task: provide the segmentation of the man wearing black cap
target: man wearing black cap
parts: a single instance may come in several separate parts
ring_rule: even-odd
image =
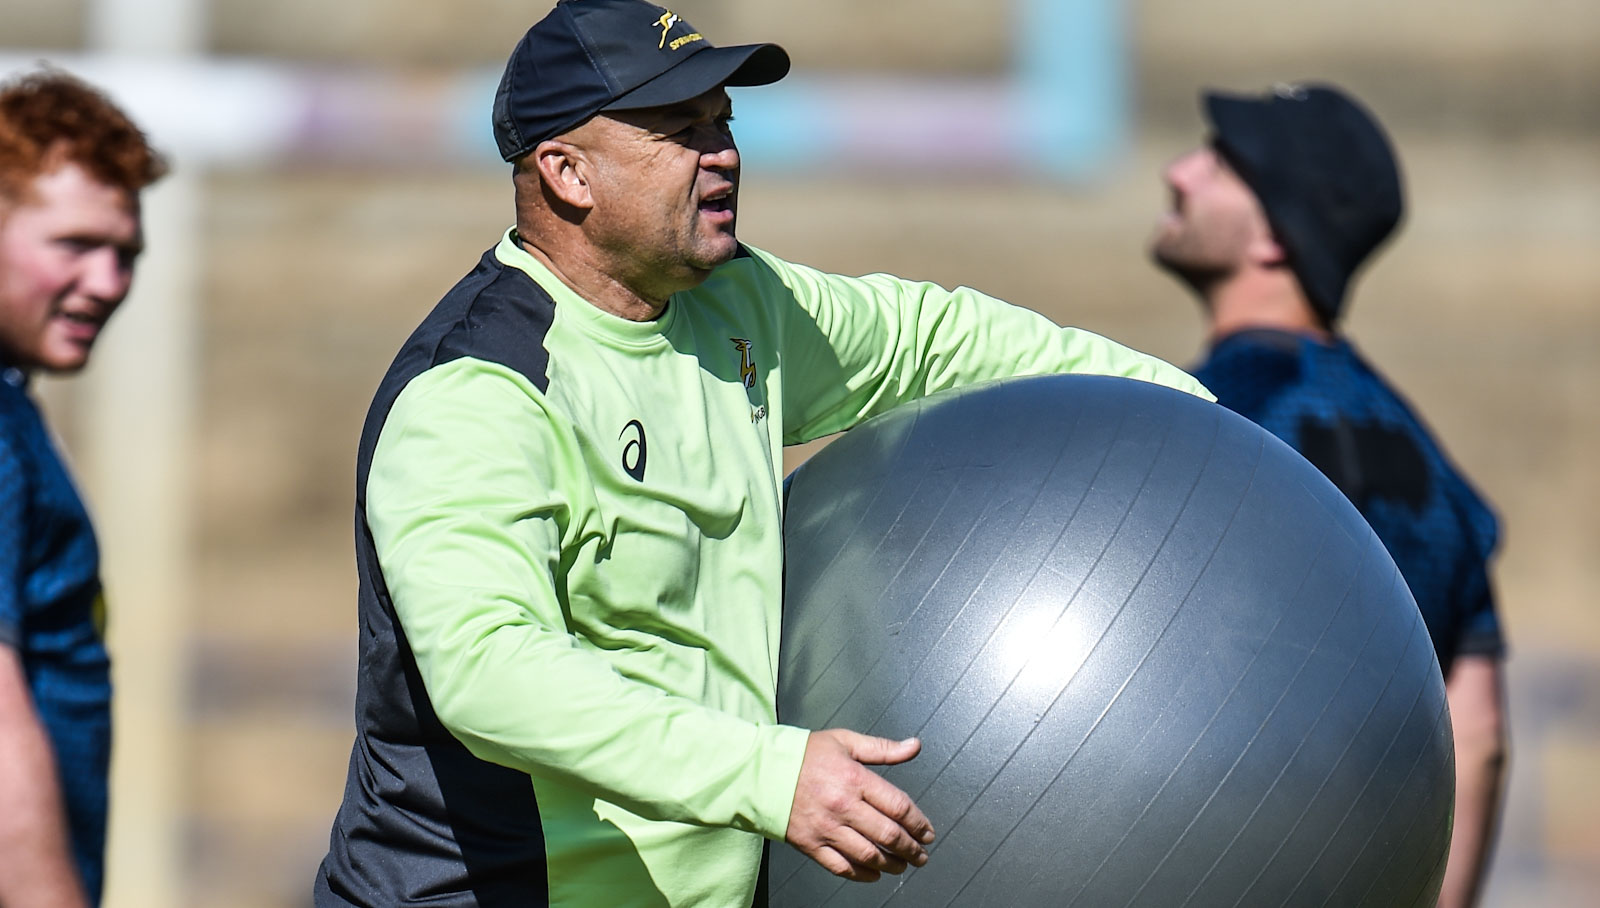
[[[1497,536],[1496,519],[1403,401],[1336,330],[1352,275],[1398,224],[1402,211],[1401,180],[1388,140],[1372,116],[1340,90],[1326,86],[1284,86],[1263,97],[1206,94],[1203,107],[1213,131],[1210,143],[1174,161],[1164,174],[1174,202],[1151,243],[1155,262],[1190,285],[1202,301],[1208,324],[1209,356],[1194,373],[1226,405],[1278,435],[1319,467],[1361,510],[1400,567],[1427,624],[1446,682],[1458,756],[1455,830],[1441,905],[1469,905],[1476,902],[1494,833],[1506,753],[1501,667],[1504,651],[1487,567]]]
[[[781,726],[774,715],[782,570],[780,448],[845,429],[874,414],[937,390],[1004,375],[1074,370],[1129,375],[1205,394],[1193,379],[1167,364],[966,289],[952,291],[882,275],[852,279],[789,263],[734,238],[739,168],[725,86],[772,83],[788,72],[788,55],[774,44],[718,48],[675,13],[637,0],[568,0],[533,27],[513,51],[493,107],[494,136],[513,169],[517,224],[438,305],[403,348],[377,392],[360,445],[356,499],[361,635],[356,738],[347,790],[316,885],[317,905],[750,906],[757,893],[762,839],[786,840],[840,876],[869,881],[923,862],[934,830],[911,799],[864,766],[911,760],[919,743]]]

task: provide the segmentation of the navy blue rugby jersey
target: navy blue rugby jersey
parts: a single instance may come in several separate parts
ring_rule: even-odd
[[[1430,633],[1441,668],[1447,676],[1456,656],[1472,654],[1502,655],[1504,647],[1487,568],[1499,535],[1495,514],[1450,461],[1436,440],[1397,392],[1342,337],[1326,343],[1307,337],[1271,330],[1250,330],[1224,337],[1193,372],[1224,405],[1259,424],[1295,448],[1334,482],[1362,513],[1391,554],[1408,583]]]
[[[52,441],[39,411],[28,394],[25,374],[0,362],[0,643],[18,652],[33,702],[54,750],[74,855],[87,892],[97,901],[102,879],[111,727],[109,662],[101,631],[103,618],[98,549],[89,516]]]

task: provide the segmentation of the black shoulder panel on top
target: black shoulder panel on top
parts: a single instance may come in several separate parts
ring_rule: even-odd
[[[548,356],[544,343],[554,317],[554,302],[542,288],[520,269],[500,265],[498,275],[474,294],[461,314],[438,340],[430,367],[464,357],[471,357],[509,367],[523,375],[543,393],[548,388]],[[441,306],[448,304],[451,298],[448,294]]]
[[[381,382],[367,417],[358,451],[357,502],[364,508],[365,481],[378,437],[395,399],[412,379],[431,368],[467,356],[504,365],[527,377],[541,392],[548,388],[548,355],[543,343],[554,318],[554,300],[522,270],[501,264],[492,249],[485,253],[474,270],[459,281],[441,300],[406,341]]]
[[[523,374],[542,391],[547,387],[547,357],[543,343],[553,318],[554,301],[522,270],[501,264],[490,249],[472,272],[455,285],[407,341],[386,378],[403,384],[429,368],[466,356],[503,364]]]

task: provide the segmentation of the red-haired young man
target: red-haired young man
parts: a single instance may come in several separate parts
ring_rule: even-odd
[[[72,373],[84,367],[101,329],[126,296],[143,243],[138,194],[164,173],[165,165],[130,119],[98,91],[63,72],[47,69],[0,83],[0,903],[9,906],[79,906],[99,902],[105,832],[110,733],[109,661],[101,635],[103,609],[96,542],[87,514],[27,389],[35,372]]]

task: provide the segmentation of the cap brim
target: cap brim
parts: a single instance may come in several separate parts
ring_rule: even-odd
[[[602,110],[626,110],[663,106],[692,99],[720,86],[753,86],[769,84],[782,79],[790,70],[790,57],[780,45],[767,43],[726,47],[708,47],[686,58],[676,66],[607,104]]]

